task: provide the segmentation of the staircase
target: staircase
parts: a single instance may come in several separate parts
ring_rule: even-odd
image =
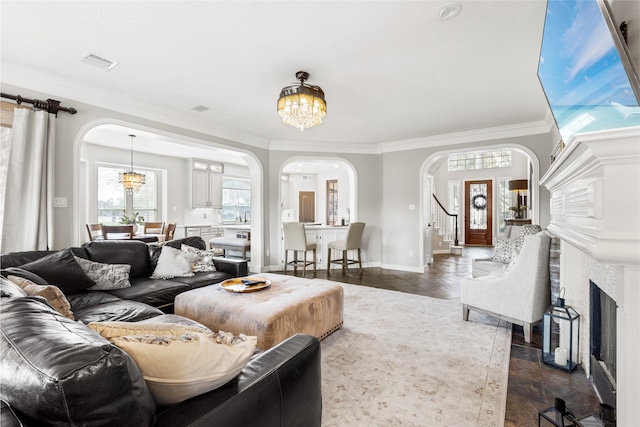
[[[462,246],[459,246],[458,237],[458,214],[452,214],[447,211],[434,194],[432,195],[436,203],[433,204],[432,215],[432,222],[434,232],[432,236],[432,248],[434,254],[439,254],[448,253],[462,255]]]

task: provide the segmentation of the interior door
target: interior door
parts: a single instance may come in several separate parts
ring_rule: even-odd
[[[478,181],[469,181],[465,182],[465,244],[472,245],[492,245],[492,180],[480,180]]]
[[[315,192],[311,191],[299,191],[299,222],[308,223],[315,223]]]

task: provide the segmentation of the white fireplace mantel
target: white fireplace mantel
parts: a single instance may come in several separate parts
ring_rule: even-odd
[[[540,181],[551,192],[549,231],[561,238],[560,282],[567,292],[571,304],[581,308],[584,319],[583,325],[589,325],[589,281],[599,284],[616,301],[617,341],[616,409],[618,426],[639,426],[640,414],[640,365],[637,358],[640,353],[640,127],[580,134],[568,142],[567,146]],[[581,356],[585,372],[589,373],[589,353],[590,332],[588,326],[580,330]]]
[[[640,266],[640,127],[618,129],[580,134],[573,138],[540,181],[551,193],[550,209],[551,219],[548,229],[561,238],[579,248],[600,262],[619,265]]]

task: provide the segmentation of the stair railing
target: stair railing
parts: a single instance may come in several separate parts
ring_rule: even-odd
[[[451,234],[451,219],[454,219],[454,246],[458,246],[458,214],[452,214],[447,211],[437,198],[435,194],[432,195],[437,204],[439,209],[436,208],[435,217],[435,221],[440,227],[444,227],[445,232],[446,236]]]

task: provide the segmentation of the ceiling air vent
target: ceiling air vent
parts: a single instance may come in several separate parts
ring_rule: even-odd
[[[198,105],[192,108],[192,110],[199,112],[203,112],[209,110],[209,108],[205,106],[201,105]]]
[[[117,61],[111,60],[95,54],[90,53],[83,58],[82,61],[83,62],[93,65],[104,70],[108,71],[114,68],[118,63]]]

